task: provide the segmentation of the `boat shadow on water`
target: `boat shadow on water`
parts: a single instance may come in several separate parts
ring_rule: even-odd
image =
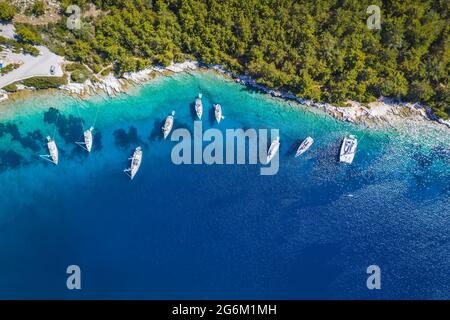
[[[3,151],[5,150],[0,150],[0,173],[5,171],[9,169],[15,169],[21,167],[24,163],[24,157],[15,151],[11,150]]]
[[[163,136],[162,127],[164,126],[165,120],[158,118],[156,119],[155,119],[153,123],[153,127],[148,138],[148,139],[150,142],[161,141],[163,140]]]
[[[195,100],[193,103],[192,101],[189,105],[190,114],[193,121],[199,120],[197,116],[197,114],[195,108]]]
[[[291,144],[291,145],[285,153],[285,157],[286,156],[290,157],[295,155],[299,145],[300,145],[301,142],[295,141],[295,142]]]
[[[118,129],[113,132],[114,140],[115,145],[120,148],[123,149],[127,149],[133,146],[137,146],[141,145],[147,148],[148,144],[143,141],[138,134],[137,130],[134,126],[130,126],[127,133],[123,128]]]
[[[217,121],[215,117],[215,111],[214,107],[212,108],[208,108],[208,117],[210,126],[214,126],[215,125]]]
[[[39,153],[48,153],[47,142],[40,130],[36,130],[22,134],[16,124],[10,123],[5,124],[0,124],[0,137],[7,135],[11,136],[10,140],[11,142],[15,141],[19,143],[25,152],[23,153],[13,150],[0,150],[0,172],[10,169],[15,169],[34,163],[42,163],[46,166],[51,164],[50,162],[42,161],[42,157],[39,156]],[[65,149],[58,148],[62,156],[67,154],[64,150]],[[26,155],[26,150],[28,149],[32,151],[31,155]],[[51,111],[53,115],[55,111]],[[79,120],[75,120],[76,123]],[[65,132],[63,129],[63,135]]]
[[[81,147],[77,145],[74,145],[70,153],[70,159],[72,159],[79,158],[84,159],[88,158],[89,153],[84,149]]]
[[[19,127],[15,124],[11,123],[1,124],[0,122],[0,138],[7,134],[11,136],[11,141],[15,141],[19,142],[24,149],[29,149],[37,153],[40,149],[40,142],[44,140],[44,138],[40,130],[37,130],[23,134],[20,132]]]
[[[84,132],[83,126],[85,121],[82,118],[71,115],[65,116],[58,110],[50,107],[48,111],[44,113],[44,122],[55,125],[57,129],[59,136],[64,140],[66,144],[74,143],[80,139],[80,133]]]
[[[102,150],[103,147],[102,142],[102,133],[99,131],[95,132],[94,133],[93,142],[93,146],[92,151],[98,151]]]

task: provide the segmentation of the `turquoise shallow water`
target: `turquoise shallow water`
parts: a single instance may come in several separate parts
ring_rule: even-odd
[[[157,78],[148,84],[115,98],[97,97],[82,101],[59,93],[37,95],[0,109],[0,298],[12,298],[357,298],[450,298],[450,282],[446,275],[450,267],[449,215],[450,201],[450,140],[447,133],[432,126],[410,125],[395,129],[369,129],[337,121],[319,112],[257,93],[210,72],[197,72]],[[280,170],[275,176],[260,176],[260,165],[174,165],[169,158],[174,142],[160,140],[161,122],[172,110],[176,111],[175,128],[193,129],[192,104],[197,92],[202,92],[205,109],[203,128],[279,128],[281,137]],[[337,163],[338,150],[343,137],[349,133],[358,136],[359,144],[354,163],[350,166]],[[122,172],[132,151],[138,144],[143,146],[144,162],[134,181],[130,182]],[[37,157],[45,151],[45,135],[54,135],[61,154],[60,166],[54,166]],[[65,268],[71,264],[80,265],[82,272],[82,291],[67,291]],[[366,289],[366,268],[373,263],[382,269],[382,290],[373,291]],[[89,156],[73,143],[81,139],[83,129],[96,124],[94,150]],[[292,153],[300,140],[310,135],[316,140],[313,146],[302,158],[294,158]],[[225,118],[219,126],[214,123],[210,110],[216,101],[222,105]]]

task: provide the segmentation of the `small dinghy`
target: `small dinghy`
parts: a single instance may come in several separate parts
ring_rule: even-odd
[[[167,116],[167,117],[165,121],[164,125],[162,128],[163,133],[164,137],[164,139],[166,139],[170,133],[173,127],[175,111],[172,111],[171,115]]]
[[[138,171],[140,167],[142,160],[142,155],[143,155],[141,147],[137,147],[134,152],[133,155],[129,160],[131,160],[131,165],[129,169],[125,169],[124,172],[129,176],[131,180],[134,178]]]
[[[202,100],[202,94],[199,94],[195,101],[195,109],[198,119],[200,119],[201,120],[203,112],[203,106],[201,98]]]
[[[351,135],[347,136],[349,137],[345,137],[341,146],[340,153],[340,162],[342,162],[350,164],[352,163],[356,152],[357,146],[357,140],[355,136]]]
[[[278,137],[274,140],[273,140],[269,148],[267,158],[267,165],[271,161],[278,151],[279,150],[280,142],[279,143],[280,138]]]
[[[295,157],[297,157],[301,155],[305,152],[311,147],[314,142],[313,138],[311,137],[307,137],[300,145],[298,149],[297,150]]]

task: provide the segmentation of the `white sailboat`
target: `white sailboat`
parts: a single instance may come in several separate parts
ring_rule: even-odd
[[[78,145],[90,153],[92,149],[93,143],[93,136],[92,132],[94,129],[95,128],[91,127],[89,129],[84,131],[84,142],[76,142],[77,146]]]
[[[280,146],[280,141],[279,143],[280,138],[278,137],[274,140],[273,140],[269,148],[267,158],[267,165],[271,161],[278,151]]]
[[[220,124],[220,121],[224,118],[222,114],[222,109],[220,104],[216,104],[214,105],[215,113],[215,118],[218,124]]]
[[[166,139],[170,133],[173,127],[175,111],[172,111],[171,115],[167,116],[167,117],[165,121],[164,125],[162,128],[163,133],[164,137],[164,139]]]
[[[341,146],[340,153],[340,162],[342,162],[350,164],[352,163],[356,152],[357,146],[357,140],[355,136],[354,135],[350,135],[347,137],[345,137]]]
[[[131,180],[134,178],[138,171],[140,167],[142,160],[142,151],[141,147],[137,147],[134,152],[133,155],[129,160],[131,160],[131,164],[130,168],[124,170],[125,173],[129,176]]]
[[[195,110],[198,117],[201,120],[203,112],[202,98],[202,94],[199,94],[195,101]]]
[[[42,158],[55,164],[56,165],[58,165],[59,161],[59,155],[57,146],[54,140],[49,136],[47,136],[47,146],[49,151],[49,155],[40,155]]]
[[[311,147],[314,142],[313,138],[308,136],[300,145],[297,150],[295,157],[297,157],[301,155],[305,152]]]

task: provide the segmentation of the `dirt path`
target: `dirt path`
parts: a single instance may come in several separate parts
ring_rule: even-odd
[[[16,14],[14,18],[14,22],[21,23],[25,23],[33,25],[46,25],[49,23],[53,23],[58,21],[62,18],[59,14],[60,8],[59,2],[54,0],[45,0],[46,6],[46,10],[43,15],[39,17],[29,16],[25,15],[23,12]],[[24,5],[19,0],[14,1],[19,7]],[[29,5],[31,5],[31,1],[28,1]]]

